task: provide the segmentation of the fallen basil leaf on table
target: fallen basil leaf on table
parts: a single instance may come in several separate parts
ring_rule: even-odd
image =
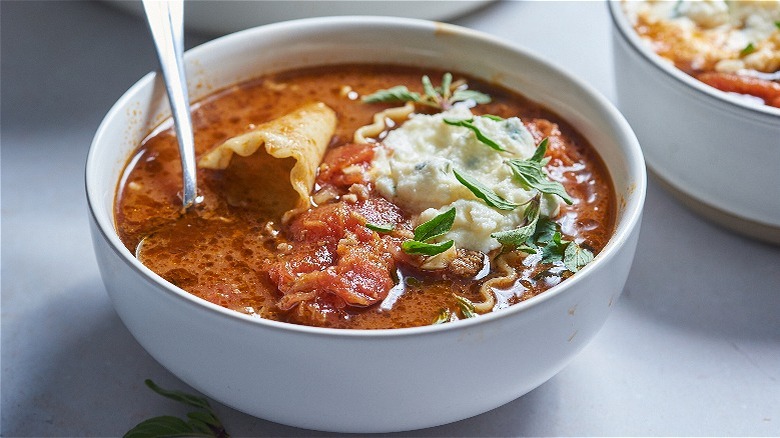
[[[230,437],[205,398],[179,391],[163,389],[148,378],[144,383],[151,389],[162,396],[201,410],[187,413],[188,421],[172,416],[160,416],[145,420],[137,425],[125,434],[123,438],[150,438],[173,437],[207,437],[226,438]]]

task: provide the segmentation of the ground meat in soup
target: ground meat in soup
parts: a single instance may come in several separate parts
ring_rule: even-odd
[[[515,304],[540,294],[574,274],[559,262],[549,263],[539,254],[501,249],[485,252],[455,247],[443,262],[403,251],[402,244],[415,237],[416,216],[380,194],[368,173],[384,135],[367,144],[354,143],[353,134],[357,128],[371,123],[376,112],[403,104],[361,102],[359,97],[400,85],[422,94],[421,76],[428,75],[437,85],[444,72],[418,68],[374,65],[349,65],[305,69],[258,78],[213,94],[192,106],[197,154],[201,155],[230,138],[284,115],[305,104],[319,100],[336,111],[338,122],[313,186],[312,207],[283,223],[282,215],[296,205],[295,193],[288,188],[293,159],[277,159],[261,154],[233,158],[224,170],[198,169],[198,185],[204,201],[186,212],[180,212],[180,173],[176,141],[169,121],[150,134],[131,158],[119,186],[115,210],[118,232],[126,247],[148,267],[173,284],[201,298],[239,312],[280,321],[325,327],[370,329],[411,327],[462,319]],[[474,115],[489,114],[505,118],[520,117],[536,143],[548,138],[546,172],[550,179],[561,183],[574,202],[570,205],[563,203],[553,220],[560,233],[558,242],[572,241],[596,255],[607,244],[614,227],[616,203],[607,171],[589,143],[559,116],[513,92],[455,73],[454,78],[467,80],[469,88],[489,94],[492,102],[472,107]],[[370,229],[370,224],[381,224],[393,231]],[[433,111],[419,106],[415,112]],[[486,303],[485,289],[492,290]]]

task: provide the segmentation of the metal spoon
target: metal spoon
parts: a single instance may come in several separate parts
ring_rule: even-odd
[[[144,7],[147,19],[156,48],[171,108],[177,136],[182,167],[183,185],[182,199],[185,210],[196,202],[197,192],[196,165],[193,133],[183,60],[183,0],[143,0]]]

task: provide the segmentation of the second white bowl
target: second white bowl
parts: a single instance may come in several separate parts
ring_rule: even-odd
[[[706,85],[686,74],[650,50],[635,32],[622,10],[620,1],[611,1],[609,5],[613,21],[613,44],[618,105],[638,136],[649,166],[660,182],[688,206],[711,220],[736,232],[762,240],[780,244],[780,197],[774,194],[780,187],[780,108],[751,103]]]

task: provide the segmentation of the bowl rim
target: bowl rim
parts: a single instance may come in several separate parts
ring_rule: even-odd
[[[651,65],[673,79],[691,88],[699,96],[704,96],[716,103],[725,105],[732,110],[747,110],[753,115],[776,117],[780,117],[780,108],[776,108],[766,104],[760,105],[746,100],[703,83],[679,69],[669,60],[650,50],[636,32],[621,8],[625,0],[607,0],[608,7],[613,25],[613,29],[617,30],[624,40],[628,42],[630,47]]]
[[[587,278],[591,273],[615,257],[640,224],[647,186],[647,176],[641,148],[631,127],[614,105],[590,85],[528,50],[485,33],[455,25],[419,19],[369,16],[349,17],[314,17],[259,26],[220,37],[188,50],[184,57],[196,57],[200,52],[210,50],[238,39],[271,32],[284,32],[295,36],[294,30],[304,27],[321,27],[338,26],[346,31],[359,28],[375,30],[385,28],[402,29],[430,35],[445,32],[477,41],[486,46],[495,46],[512,51],[542,66],[553,70],[581,90],[610,125],[615,134],[614,139],[625,156],[625,171],[632,183],[628,198],[618,202],[618,214],[615,229],[607,244],[593,260],[576,274],[541,294],[503,309],[474,318],[464,319],[445,324],[403,328],[379,329],[348,329],[315,327],[272,320],[241,313],[218,305],[196,296],[168,282],[138,261],[119,239],[113,224],[113,209],[107,212],[108,221],[95,212],[102,209],[101,196],[92,189],[91,180],[97,177],[96,151],[111,119],[126,108],[135,94],[157,79],[158,72],[151,72],[142,77],[121,96],[104,117],[91,143],[85,166],[85,187],[91,219],[102,238],[119,258],[147,282],[189,306],[193,306],[210,311],[241,323],[268,329],[313,336],[357,338],[365,339],[372,338],[401,337],[465,330],[475,325],[480,325],[504,319],[538,306],[565,293]]]

